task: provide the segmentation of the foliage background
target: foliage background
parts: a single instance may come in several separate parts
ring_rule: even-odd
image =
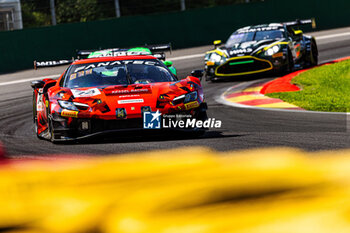
[[[114,0],[55,0],[56,12],[56,19],[58,24],[66,23],[81,22],[103,19],[114,18],[115,16],[115,6]],[[140,15],[169,12],[180,11],[180,0],[142,0],[119,0],[121,13],[122,17],[125,16]],[[30,28],[34,27],[47,26],[51,25],[50,2],[49,0],[22,0],[22,13],[24,28]],[[186,0],[186,9],[202,8],[207,7],[212,7],[220,5],[238,4],[245,3],[247,0]],[[250,0],[250,2],[262,1],[264,0]]]

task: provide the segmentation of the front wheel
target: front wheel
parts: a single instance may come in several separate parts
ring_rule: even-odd
[[[198,128],[194,129],[193,133],[192,131],[193,136],[198,137],[200,137],[204,135],[207,130],[209,130],[209,128],[204,128],[204,127],[202,128]],[[196,119],[204,122],[204,121],[208,120],[207,112],[205,111],[199,111],[196,116]]]
[[[36,117],[34,119],[34,133],[36,134],[37,138],[42,139],[44,138],[40,136],[38,132],[38,121]]]
[[[287,60],[288,62],[284,71],[286,74],[290,73],[294,71],[294,61],[293,56],[290,50],[288,48],[287,56]]]
[[[310,67],[312,67],[317,66],[318,62],[318,51],[317,46],[315,42],[312,42],[311,44],[311,48],[309,61]]]
[[[213,79],[213,77],[206,75],[205,77],[205,81],[208,82],[212,81]]]
[[[52,118],[50,114],[50,106],[46,106],[46,110],[47,126],[48,126],[47,131],[47,139],[54,143],[56,142],[56,138],[55,131],[53,124],[53,122]],[[46,98],[48,101],[47,95]]]
[[[53,143],[55,143],[58,141],[56,140],[57,138],[53,125],[53,122],[51,118],[52,117],[48,117],[48,130],[49,138],[48,136],[49,140]]]
[[[38,128],[39,123],[38,125],[37,110],[37,102],[35,94],[35,92],[33,92],[33,116],[34,128],[34,132],[37,137],[37,138],[42,139],[43,139],[43,137],[39,135]]]
[[[208,82],[215,83],[221,81],[219,80],[223,80],[219,78],[214,76],[206,76],[206,80],[205,78],[206,82]]]

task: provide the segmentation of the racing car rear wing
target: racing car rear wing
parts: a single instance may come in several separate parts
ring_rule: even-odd
[[[297,26],[306,25],[311,24],[312,26],[312,28],[316,28],[316,23],[315,18],[311,18],[313,19],[308,19],[300,20],[298,19],[294,21],[282,23],[288,27]]]
[[[102,49],[92,49],[90,50],[77,50],[77,55],[78,57],[83,56],[81,57],[86,57],[92,53],[96,51],[100,50]]]
[[[171,43],[166,44],[150,45],[145,45],[141,47],[147,48],[152,52],[151,56],[153,56],[161,60],[165,60],[166,56],[165,57],[165,52],[169,50],[171,54],[172,48]],[[70,64],[76,60],[73,57],[72,59],[66,60],[62,60],[40,61],[34,61],[34,69],[45,67],[51,67]],[[112,53],[108,56],[118,56],[139,55],[149,55],[151,54],[146,54],[142,52],[133,51],[131,52],[124,51],[128,49],[129,48],[112,48],[110,49],[105,49],[106,50],[111,50]],[[92,50],[79,50],[77,51],[77,55],[78,59],[82,58],[86,58],[93,52],[99,51],[104,49],[90,49]]]
[[[69,60],[58,60],[54,61],[56,60],[48,61],[34,61],[34,69],[36,70],[38,68],[47,67],[51,67],[63,65],[67,65],[72,63],[73,61],[74,63],[74,58],[73,58]]]
[[[88,57],[91,53],[98,51],[109,50],[112,52],[113,56],[118,56],[133,55],[137,55],[137,52],[133,52],[129,54],[127,52],[128,49],[131,49],[137,47],[142,47],[147,48],[151,51],[152,55],[153,55],[159,59],[165,59],[165,54],[163,53],[169,50],[171,54],[172,49],[171,42],[167,44],[147,45],[131,47],[129,48],[118,48],[96,49],[82,50],[78,50],[77,53],[78,58],[84,58]],[[140,51],[140,55],[144,55],[146,54],[142,54]]]
[[[108,53],[104,54],[102,53],[95,56],[90,57],[90,58],[103,57],[108,57],[127,56],[131,56],[144,55],[148,55],[156,57],[156,58],[161,60],[165,60],[166,57],[164,52],[155,53],[151,54],[149,52],[139,51],[120,51],[120,49],[112,50],[114,49],[110,50],[108,48]],[[85,54],[84,52],[82,53],[79,52],[79,59]],[[88,55],[83,58],[86,58],[91,54],[89,53]]]
[[[167,43],[169,44],[165,44],[151,45],[145,45],[145,47],[150,49],[152,53],[163,52],[170,51],[170,53],[172,52],[172,48],[171,43]]]
[[[154,57],[161,60],[165,60],[166,58],[165,52],[169,51],[171,55],[172,49],[171,43],[167,43],[169,44],[150,45],[146,45],[145,47],[149,48],[151,51]]]

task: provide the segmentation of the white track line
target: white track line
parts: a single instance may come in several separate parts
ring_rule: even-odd
[[[321,36],[317,36],[316,38],[317,40],[321,40],[333,38],[337,37],[350,36],[350,32],[345,32],[347,33],[342,33],[330,35]]]
[[[171,58],[168,59],[172,61],[182,60],[195,58],[202,57],[204,58],[204,53],[200,53],[202,54],[196,54],[184,56],[175,57]]]
[[[42,79],[47,78],[55,78],[59,77],[60,74],[56,74],[56,75],[45,76],[28,78],[29,79],[24,79],[13,81],[3,82],[1,83],[0,81],[0,86],[12,85],[15,84],[33,81]],[[177,57],[169,58],[169,60],[174,61],[190,59],[202,57],[204,57],[204,53],[200,53],[202,54],[197,54],[182,56]],[[350,32],[344,32],[346,33],[331,34],[333,35],[317,36],[316,39],[318,40],[322,40],[339,37],[350,36]]]
[[[216,102],[220,103],[221,104],[226,105],[237,108],[251,109],[258,110],[270,111],[285,112],[301,113],[301,114],[305,113],[306,114],[312,113],[319,114],[340,115],[345,115],[350,116],[350,113],[348,112],[326,112],[316,111],[300,110],[288,109],[270,108],[266,108],[254,106],[245,105],[236,103],[230,102],[225,99],[223,95],[219,96],[216,96],[215,98]]]
[[[57,78],[62,74],[56,74],[54,75],[44,76],[36,77],[25,79],[18,80],[5,82],[0,82],[0,86],[5,86],[10,85],[27,82],[44,79],[45,78]],[[204,57],[204,54],[193,54],[195,55],[182,56],[170,58],[168,58],[172,61],[183,60],[187,59],[191,59],[200,57]]]
[[[339,115],[346,115],[349,120],[348,120],[350,123],[350,113],[348,112],[324,112],[318,111],[298,110],[292,109],[272,108],[267,108],[249,105],[245,105],[229,101],[224,97],[226,92],[231,91],[239,91],[247,88],[252,85],[257,83],[261,81],[259,80],[256,81],[246,82],[235,85],[229,88],[223,89],[218,93],[223,93],[214,97],[215,101],[221,104],[226,105],[237,108],[249,109],[260,110],[270,111],[285,112],[302,113],[300,114],[307,113],[305,114],[312,113],[320,114]]]
[[[15,84],[27,82],[38,80],[46,78],[55,78],[59,77],[59,74],[55,75],[45,76],[38,77],[35,77],[27,79],[24,79],[12,81],[4,82],[0,83],[0,86],[3,86]]]

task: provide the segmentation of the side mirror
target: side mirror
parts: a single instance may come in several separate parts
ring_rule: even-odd
[[[168,60],[167,61],[163,61],[163,62],[168,68],[171,72],[172,73],[175,75],[177,75],[177,71],[175,67],[173,66],[173,62]]]
[[[216,48],[222,44],[222,41],[220,40],[215,40],[213,43],[215,48]]]
[[[301,30],[295,30],[294,33],[295,36],[302,36],[303,35],[303,31]]]
[[[203,76],[204,72],[203,70],[194,70],[191,72],[191,76],[198,78],[201,80]]]
[[[165,66],[170,67],[174,64],[172,63],[174,62],[167,60],[163,62]]]
[[[39,80],[31,82],[31,86],[34,90],[35,89],[43,88],[45,84],[45,82],[41,80]]]

